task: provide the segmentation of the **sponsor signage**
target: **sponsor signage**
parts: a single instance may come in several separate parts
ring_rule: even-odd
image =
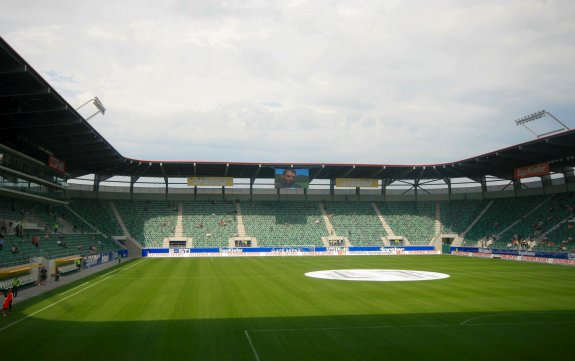
[[[550,258],[537,257],[533,256],[520,256],[519,255],[518,260],[528,261],[530,262],[547,263],[551,263],[553,262],[549,262]]]
[[[355,187],[377,188],[378,186],[378,180],[376,179],[351,178],[336,178],[336,187],[352,187],[357,188]]]
[[[226,186],[230,187],[234,185],[233,177],[188,177],[187,182],[188,186],[216,186],[220,187],[222,186]]]
[[[127,257],[127,250],[121,250],[117,253],[108,253],[96,254],[83,257],[82,262],[84,268],[90,268],[101,264],[106,263],[111,261],[117,257]]]
[[[493,250],[489,253],[482,252],[482,249],[470,247],[451,247],[451,254],[456,255],[472,257],[493,258],[498,258],[506,260],[523,261],[541,263],[550,263],[571,265],[575,265],[575,258],[573,254],[545,252],[539,252],[515,250]]]
[[[548,175],[550,172],[549,163],[541,163],[539,164],[531,165],[514,169],[514,179],[518,179]]]
[[[63,174],[67,173],[66,172],[66,165],[65,161],[59,159],[53,156],[49,156],[47,166]]]
[[[309,255],[316,256],[339,255],[386,255],[409,254],[439,254],[440,252],[431,246],[380,247],[317,247],[279,247],[275,248],[267,247],[236,248],[151,248],[142,250],[142,257],[219,257],[242,256],[302,256]]]

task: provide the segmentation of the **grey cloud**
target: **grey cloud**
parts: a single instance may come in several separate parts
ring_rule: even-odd
[[[575,3],[568,1],[484,1],[480,2],[282,1],[178,1],[156,2],[106,1],[95,2],[4,0],[0,6],[0,33],[74,106],[97,94],[109,110],[105,116],[93,119],[93,126],[128,157],[175,160],[192,159],[242,161],[286,161],[388,163],[446,162],[479,154],[530,139],[530,135],[513,124],[514,119],[542,108],[559,110],[561,119],[574,126],[575,46]],[[287,138],[292,147],[281,146]]]

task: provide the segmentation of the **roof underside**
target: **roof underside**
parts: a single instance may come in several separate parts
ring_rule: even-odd
[[[147,161],[125,158],[87,122],[17,53],[0,36],[0,143],[46,163],[49,154],[66,162],[68,177],[73,178],[88,174],[98,174],[103,176],[162,177],[166,178],[196,176],[210,176],[242,178],[273,178],[275,167],[310,168],[311,179],[358,178],[372,178],[398,180],[462,178],[478,179],[488,176],[511,180],[514,168],[546,162],[550,163],[552,172],[562,172],[564,167],[575,167],[575,130],[570,130],[479,156],[451,163],[430,165],[338,164],[307,163],[303,164],[269,163],[254,163]]]

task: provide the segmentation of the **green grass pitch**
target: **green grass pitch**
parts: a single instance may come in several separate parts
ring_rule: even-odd
[[[24,360],[235,360],[258,361],[307,360],[546,360],[572,359],[572,346],[575,341],[575,267],[447,256],[351,256],[347,257],[283,257],[191,259],[151,259],[135,260],[16,305],[12,315],[0,323],[0,346],[3,356],[11,355]],[[409,282],[360,282],[314,279],[303,276],[308,271],[351,268],[407,269],[447,273],[451,277],[443,280]]]

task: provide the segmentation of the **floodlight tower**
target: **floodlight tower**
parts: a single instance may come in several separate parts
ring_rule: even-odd
[[[550,113],[544,110],[523,117],[519,119],[515,120],[517,126],[522,125],[528,130],[532,133],[538,138],[555,133],[566,130],[570,130],[570,128],[568,127],[558,119]],[[538,134],[526,125],[526,123],[545,117],[546,115],[554,119],[556,123],[558,123],[562,128],[555,130],[543,133],[542,134]]]
[[[89,120],[98,114],[100,114],[104,115],[106,110],[102,103],[99,99],[98,97],[93,97],[95,98],[90,99],[78,107],[76,110],[77,111],[83,107],[91,102],[96,107],[97,111],[89,116],[89,117],[84,120],[88,121]]]

